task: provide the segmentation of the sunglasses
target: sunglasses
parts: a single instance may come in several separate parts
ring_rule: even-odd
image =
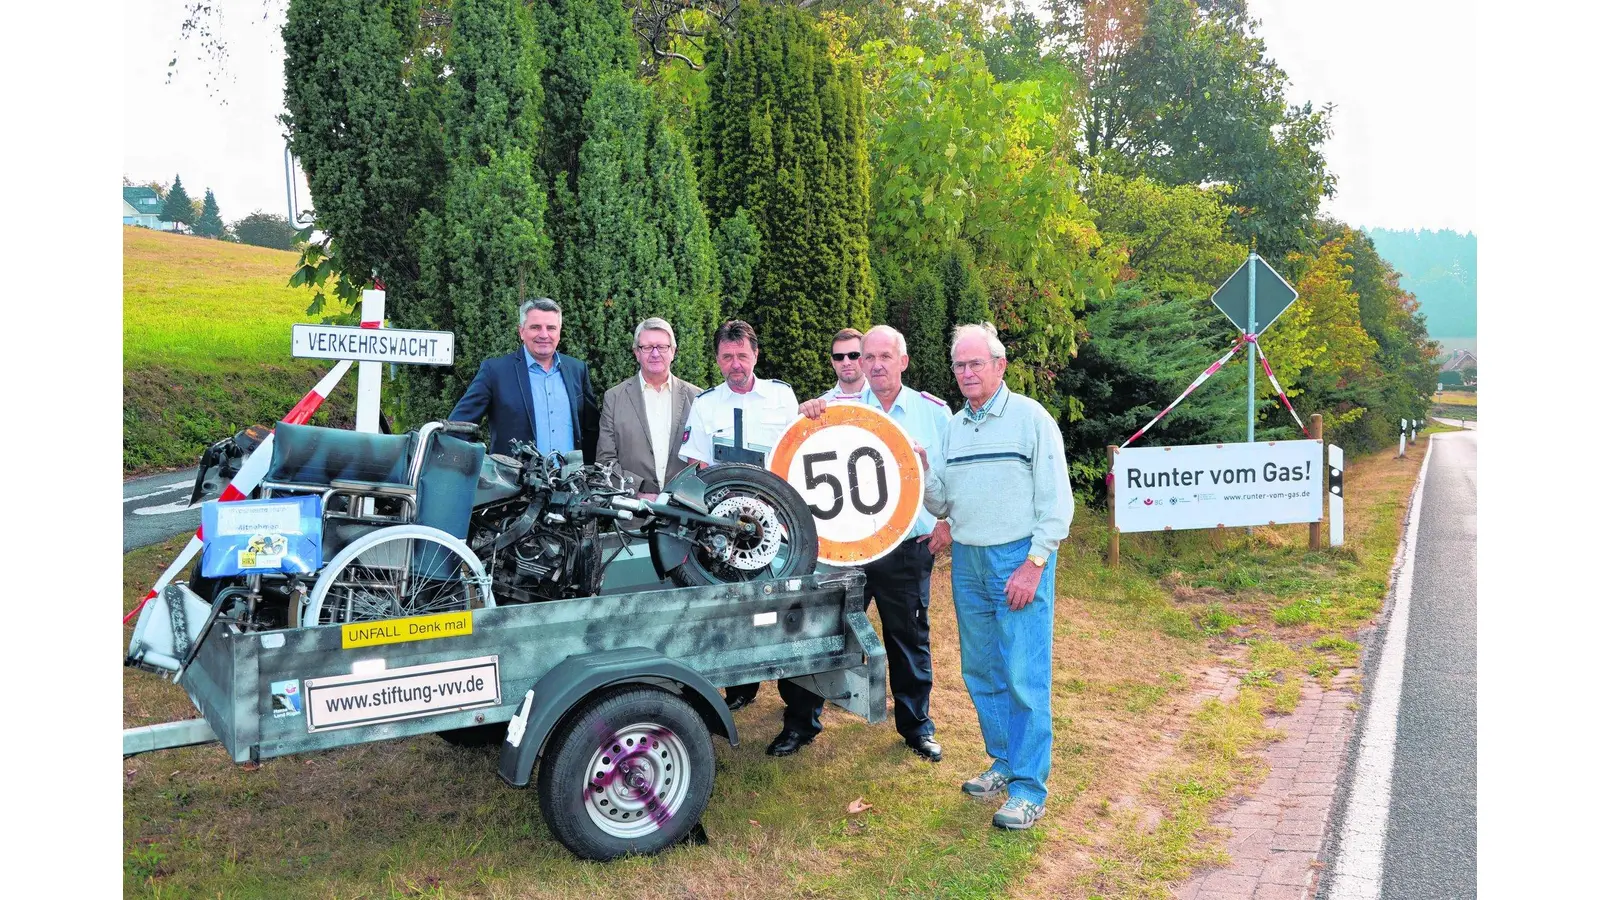
[[[862,355],[861,351],[852,351],[848,352],[835,352],[831,354],[833,361],[855,360],[859,359]]]

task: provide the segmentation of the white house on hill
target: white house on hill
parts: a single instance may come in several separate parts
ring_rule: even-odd
[[[131,225],[165,231],[178,231],[178,224],[159,218],[164,202],[154,189],[147,187],[134,187],[124,186],[122,190],[123,194],[123,225]]]

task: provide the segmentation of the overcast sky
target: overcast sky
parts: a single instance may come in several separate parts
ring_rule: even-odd
[[[1290,100],[1336,104],[1333,136],[1325,149],[1339,182],[1337,195],[1324,210],[1353,226],[1474,230],[1474,6],[1447,0],[1251,0],[1270,54],[1291,77]],[[223,76],[211,76],[215,66],[196,58],[197,42],[178,40],[185,0],[132,0],[127,8],[125,52],[125,175],[167,181],[180,172],[192,198],[214,189],[225,220],[232,221],[257,208],[282,215],[286,209],[282,129],[275,119],[282,111],[282,0],[230,0],[220,26],[230,52]],[[179,56],[177,75],[167,82],[168,61]],[[301,184],[301,204],[311,205]]]

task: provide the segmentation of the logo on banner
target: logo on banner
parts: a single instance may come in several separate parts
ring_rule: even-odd
[[[848,403],[830,406],[819,419],[802,418],[788,428],[773,451],[769,468],[794,486],[811,509],[819,536],[818,560],[831,565],[860,565],[879,559],[900,543],[909,533],[920,510],[924,476],[910,436],[890,416],[868,406]]]

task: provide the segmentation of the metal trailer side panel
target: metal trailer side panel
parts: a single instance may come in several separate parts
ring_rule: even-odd
[[[885,717],[886,691],[883,646],[864,614],[863,577],[857,571],[838,571],[791,579],[709,587],[652,590],[473,611],[470,635],[345,649],[337,625],[240,635],[222,624],[214,627],[182,682],[236,763],[509,720],[523,697],[546,672],[568,657],[632,647],[645,648],[687,665],[718,687],[782,677],[811,677],[820,694],[875,723]],[[493,655],[500,659],[500,704],[392,722],[309,732],[304,715],[273,711],[272,684],[293,681],[303,686],[304,679],[349,674],[359,663],[393,669]]]

